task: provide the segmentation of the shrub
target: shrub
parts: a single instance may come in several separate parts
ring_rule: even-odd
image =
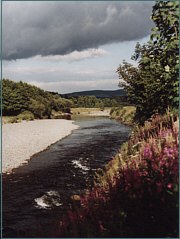
[[[19,123],[21,120],[18,119],[18,117],[14,117],[12,118],[7,122],[10,123]]]
[[[110,115],[112,115],[116,108],[112,107],[114,108],[111,108],[110,113]]]
[[[124,109],[123,108],[123,106],[121,105],[117,108],[120,110]]]
[[[119,116],[120,112],[120,110],[117,110],[116,112],[116,116]]]
[[[27,120],[25,121],[34,120],[34,116],[32,112],[28,111],[24,111],[24,112],[18,115],[17,118],[21,120]]]
[[[126,112],[126,109],[123,109],[122,113],[121,111],[121,116],[124,116]]]
[[[38,118],[42,119],[43,117],[43,113],[44,113],[46,109],[44,104],[36,100],[32,99],[31,100],[31,104],[29,104],[29,107],[28,105],[30,111],[31,111],[36,118]]]

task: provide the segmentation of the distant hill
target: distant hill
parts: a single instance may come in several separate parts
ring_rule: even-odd
[[[86,91],[76,92],[64,94],[63,93],[62,97],[66,96],[70,97],[75,95],[82,96],[92,96],[92,95],[97,97],[98,98],[113,98],[117,96],[125,96],[126,94],[126,92],[122,89],[118,89],[120,90],[96,90]]]

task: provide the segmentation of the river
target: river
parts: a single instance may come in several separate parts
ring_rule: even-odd
[[[50,237],[51,233],[52,225],[57,222],[70,205],[70,198],[72,195],[86,192],[87,188],[93,186],[93,176],[97,168],[104,168],[104,166],[111,158],[117,154],[122,143],[128,140],[128,136],[132,129],[106,117],[101,117],[73,116],[72,118],[80,128],[76,130],[69,136],[53,145],[46,150],[32,157],[28,164],[13,170],[13,174],[2,174],[2,208],[3,238],[11,237],[15,238],[20,237],[24,238],[31,237],[38,237],[39,234],[42,237]]]

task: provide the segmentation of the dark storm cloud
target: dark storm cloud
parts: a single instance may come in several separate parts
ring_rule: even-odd
[[[8,60],[13,60],[31,57],[37,55],[47,56],[50,55],[60,55],[67,54],[75,50],[80,51],[89,48],[96,48],[101,45],[116,42],[135,40],[140,39],[150,34],[153,23],[150,19],[154,2],[133,2],[126,1],[112,2],[60,2],[3,2],[2,31],[2,38],[3,42],[2,55],[3,59]]]

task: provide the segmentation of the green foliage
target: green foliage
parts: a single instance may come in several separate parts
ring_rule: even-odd
[[[110,114],[112,118],[114,118],[123,123],[128,125],[132,125],[131,126],[135,124],[134,120],[135,110],[136,112],[136,107],[132,106],[124,106],[124,108],[121,104],[119,107],[115,107],[111,108]]]
[[[24,111],[24,112],[18,115],[17,118],[20,120],[26,120],[27,121],[34,120],[34,114],[32,112],[28,111]]]
[[[118,109],[116,112],[116,116],[119,116],[120,111]]]
[[[141,124],[143,122],[157,112],[163,114],[168,107],[178,109],[179,105],[179,2],[157,1],[153,9],[152,19],[156,25],[156,27],[152,29],[151,40],[146,44],[142,46],[137,42],[134,55],[132,57],[133,60],[139,60],[139,67],[135,67],[123,60],[123,65],[120,65],[117,71],[120,78],[125,81],[118,84],[120,87],[124,87],[127,92],[127,96],[130,101],[135,103],[137,107],[136,114],[136,118]]]
[[[112,114],[115,110],[115,108],[111,108],[110,113],[111,116]]]
[[[68,113],[70,112],[70,108],[74,105],[73,104],[72,100],[61,98],[60,95],[56,95],[53,101],[53,109],[56,111],[62,111]]]
[[[121,104],[119,107],[115,107],[111,108],[110,113],[110,115],[114,115],[115,114],[118,115],[119,115],[119,114],[123,108],[123,107]],[[117,114],[117,112],[118,112],[118,113]],[[114,114],[113,114],[113,113],[114,113]]]
[[[14,117],[7,122],[9,123],[19,123],[21,120],[18,119],[18,117]]]
[[[39,101],[35,100],[31,98],[30,100],[29,109],[34,115],[37,119],[38,118],[42,119],[45,111],[45,105]]]
[[[114,98],[118,104],[119,105],[127,106],[132,105],[134,105],[134,102],[130,99],[132,98],[128,98],[127,96],[117,96]]]
[[[18,123],[22,121],[23,120],[30,121],[34,120],[34,114],[32,112],[28,111],[23,111],[25,112],[18,114],[20,115],[7,117],[7,120],[4,122],[9,123]]]
[[[25,110],[29,109],[28,108],[29,101],[27,93],[24,91],[24,87],[22,82],[16,83],[9,80],[3,80],[2,83],[2,96],[3,102],[2,107],[3,115],[16,115],[22,111]]]
[[[126,109],[122,109],[124,110],[122,111],[121,116],[124,116],[126,112]]]
[[[64,112],[70,112],[70,107],[72,107],[74,103],[70,100],[61,98],[61,96],[57,93],[51,93],[43,90],[35,86],[30,85],[26,83],[21,82],[14,82],[10,80],[6,79],[2,79],[2,109],[3,115],[10,116],[17,116],[17,115],[26,111],[30,111],[35,116],[24,116],[24,118],[26,118],[30,117],[31,119],[36,118],[50,118],[52,110]]]
[[[101,108],[103,109],[105,107],[117,107],[119,104],[116,99],[116,98],[111,99],[109,98],[99,99],[94,96],[87,96],[75,95],[70,97],[70,101],[71,99],[75,108]]]

